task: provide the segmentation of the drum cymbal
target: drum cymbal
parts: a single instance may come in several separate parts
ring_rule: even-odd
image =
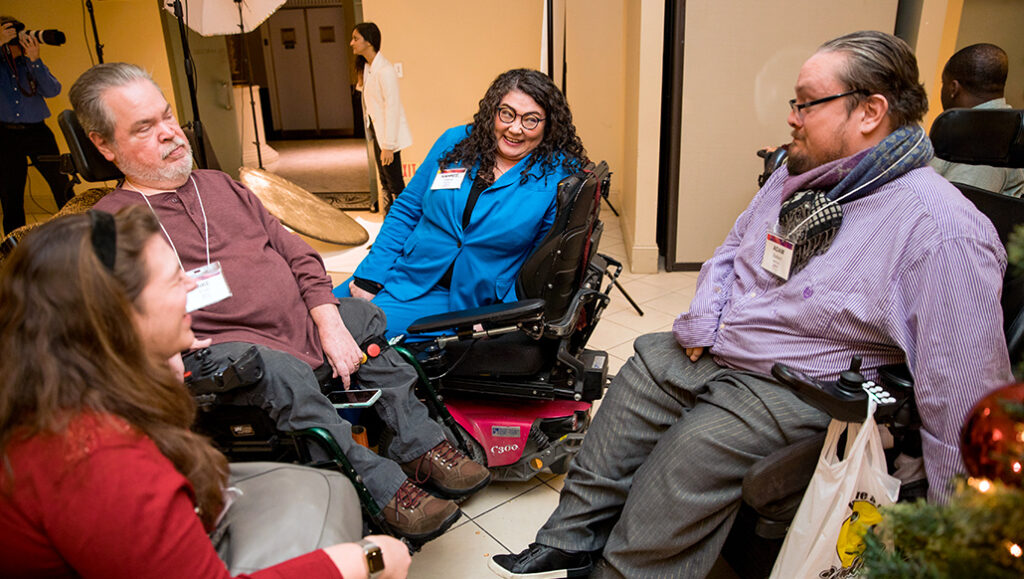
[[[240,171],[240,181],[250,189],[261,201],[269,212],[280,220],[283,224],[297,232],[321,241],[342,245],[360,245],[368,241],[369,235],[363,227],[345,213],[339,210],[297,185],[279,176],[264,170],[242,167]]]

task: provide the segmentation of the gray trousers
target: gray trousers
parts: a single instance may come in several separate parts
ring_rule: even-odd
[[[727,536],[740,504],[742,477],[756,461],[778,448],[827,427],[829,416],[800,401],[795,395],[766,376],[720,367],[707,354],[692,364],[670,332],[641,336],[634,344],[635,352],[610,385],[577,456],[572,463],[557,508],[537,535],[537,543],[573,551],[602,551],[603,557],[593,577],[705,577],[712,567]]]
[[[443,430],[429,417],[427,408],[414,396],[413,389],[418,377],[415,369],[390,347],[380,356],[361,365],[356,375],[360,387],[367,389],[381,388],[382,394],[374,407],[385,424],[396,433],[389,447],[389,460],[354,442],[351,436],[351,424],[339,417],[335,408],[321,392],[314,370],[307,364],[284,352],[257,345],[264,362],[265,376],[256,385],[227,392],[218,398],[224,404],[259,407],[266,411],[279,429],[288,432],[315,427],[324,428],[332,435],[367,487],[376,502],[382,507],[390,501],[407,477],[396,462],[408,462],[424,454],[444,439]],[[342,320],[356,342],[360,344],[372,336],[382,336],[386,329],[386,318],[382,310],[368,301],[355,298],[344,298],[338,306]],[[236,358],[253,344],[237,342],[228,342],[210,346],[211,358],[220,362],[230,357]]]
[[[362,515],[358,497],[350,481],[342,473],[287,464],[254,462],[232,464],[229,485],[238,492],[210,538],[219,554],[233,575],[254,572],[318,549],[340,543],[358,541],[362,535]]]

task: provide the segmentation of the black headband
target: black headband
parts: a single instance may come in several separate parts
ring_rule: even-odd
[[[113,214],[98,210],[88,210],[91,221],[91,242],[96,256],[108,270],[113,271],[116,257],[116,226]]]

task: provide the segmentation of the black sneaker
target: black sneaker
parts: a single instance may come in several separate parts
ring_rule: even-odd
[[[527,578],[532,579],[580,578],[589,576],[592,566],[592,560],[589,552],[581,552],[567,551],[533,542],[527,549],[516,555],[508,554],[494,555],[489,562],[489,569],[500,577],[507,579]]]

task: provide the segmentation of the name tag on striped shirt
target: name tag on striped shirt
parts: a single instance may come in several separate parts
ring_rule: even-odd
[[[767,271],[784,280],[788,280],[791,268],[794,244],[780,236],[769,232],[767,235],[766,245],[761,265]]]

